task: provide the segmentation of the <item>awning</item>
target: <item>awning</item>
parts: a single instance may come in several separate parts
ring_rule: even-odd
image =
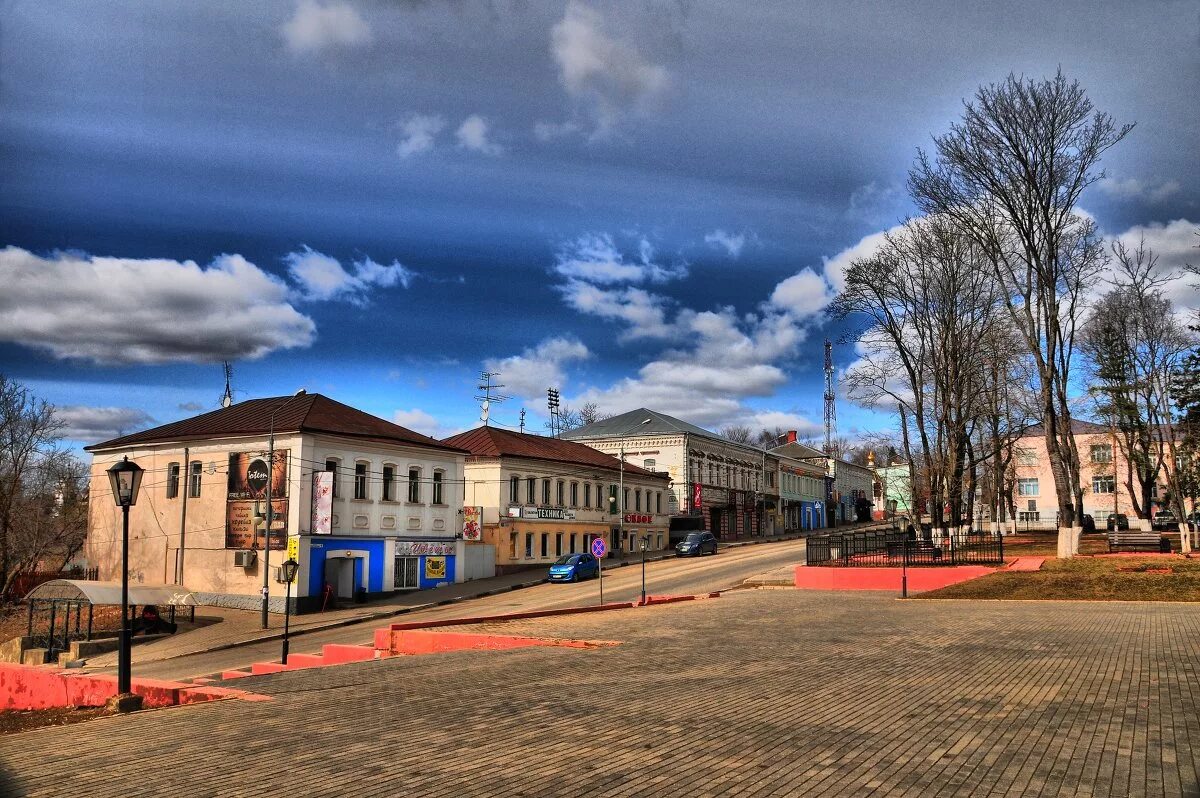
[[[56,579],[37,586],[26,596],[24,600],[67,600],[87,602],[95,606],[121,605],[121,583],[114,582]],[[129,603],[133,605],[199,606],[198,602],[191,591],[180,585],[159,585],[131,584],[128,589]]]

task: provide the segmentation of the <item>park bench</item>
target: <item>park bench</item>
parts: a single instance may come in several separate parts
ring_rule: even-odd
[[[1151,548],[1162,551],[1164,538],[1159,532],[1136,530],[1114,530],[1108,532],[1109,551],[1119,548]]]

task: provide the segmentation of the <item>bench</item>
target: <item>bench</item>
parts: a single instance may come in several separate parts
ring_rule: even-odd
[[[1136,530],[1117,530],[1108,532],[1108,542],[1110,551],[1117,548],[1152,548],[1156,550],[1161,550],[1163,537],[1159,532]]]

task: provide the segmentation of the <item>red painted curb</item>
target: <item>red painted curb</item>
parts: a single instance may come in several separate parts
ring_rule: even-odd
[[[892,567],[871,567],[853,568],[801,566],[795,568],[795,586],[799,589],[845,591],[885,591],[900,592],[903,569]],[[982,566],[954,566],[950,567],[924,567],[907,569],[908,593],[930,591],[996,572],[999,569]]]
[[[30,666],[0,663],[0,710],[32,710],[71,706],[96,707],[105,705],[109,699],[117,695],[117,678],[111,675],[73,673]],[[243,697],[249,695],[242,691],[154,679],[132,679],[132,693],[143,697],[143,706],[147,708],[165,707],[231,697]]]

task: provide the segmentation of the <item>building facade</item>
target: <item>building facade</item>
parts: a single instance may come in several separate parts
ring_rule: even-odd
[[[813,530],[826,526],[825,478],[826,472],[826,459],[822,452],[798,442],[796,431],[787,431],[786,442],[771,449],[771,453],[778,457],[780,473],[779,482],[784,529],[789,532]]]
[[[695,521],[722,540],[769,535],[782,531],[778,526],[779,490],[778,486],[779,462],[775,455],[761,448],[729,441],[712,432],[656,411],[641,408],[564,433],[561,438],[578,442],[615,457],[622,457],[648,470],[665,471],[669,477],[667,511],[676,519]]]
[[[463,468],[466,452],[314,393],[241,402],[220,410],[91,446],[93,486],[108,486],[105,470],[126,455],[146,470],[136,505],[130,509],[130,579],[143,584],[183,583],[205,603],[249,608],[260,606],[265,559],[263,547],[268,485],[272,504],[270,570],[266,576],[272,611],[283,611],[285,586],[279,579],[278,566],[291,557],[301,565],[291,592],[299,609],[310,609],[361,593],[376,594],[424,588],[493,574],[493,552],[462,539]],[[96,490],[90,499],[87,549],[103,580],[119,578],[121,515],[107,490]]]
[[[871,520],[874,497],[875,474],[873,469],[843,460],[834,460],[835,475],[834,480],[835,524],[851,523]]]
[[[465,464],[465,502],[481,509],[482,539],[495,547],[498,569],[505,570],[550,564],[564,554],[588,551],[592,539],[605,537],[611,555],[640,551],[644,539],[650,551],[668,548],[669,476],[607,455],[580,443],[484,426],[446,439],[444,443],[470,452]]]

